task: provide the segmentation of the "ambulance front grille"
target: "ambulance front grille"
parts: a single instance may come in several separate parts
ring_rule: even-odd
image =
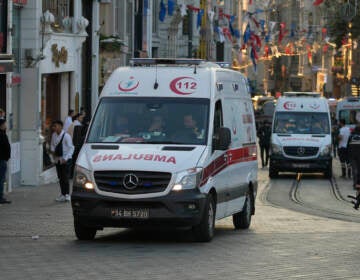
[[[171,177],[171,173],[159,172],[131,171],[95,171],[94,173],[95,181],[99,189],[102,191],[114,193],[127,194],[131,195],[134,194],[146,194],[150,193],[163,192],[167,187],[170,181]]]
[[[307,157],[316,156],[318,152],[319,148],[317,147],[293,146],[288,146],[283,148],[286,155],[296,157]]]

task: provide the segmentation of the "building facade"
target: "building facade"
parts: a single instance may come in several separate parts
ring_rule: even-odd
[[[0,0],[0,107],[6,111],[6,117],[8,121],[8,134],[11,142],[12,152],[8,172],[8,186],[29,185],[37,185],[55,180],[53,164],[49,153],[50,127],[51,122],[58,119],[64,120],[69,109],[73,109],[78,112],[82,106],[90,116],[98,99],[98,71],[99,57],[98,53],[99,39],[97,31],[99,27],[99,1],[49,0]]]

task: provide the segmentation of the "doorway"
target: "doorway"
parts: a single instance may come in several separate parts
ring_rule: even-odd
[[[42,87],[41,108],[42,130],[42,134],[44,138],[43,151],[43,169],[45,170],[53,165],[51,159],[50,151],[51,133],[52,135],[51,127],[51,123],[56,120],[59,120],[61,116],[60,106],[61,104],[61,74],[44,74],[42,77]]]

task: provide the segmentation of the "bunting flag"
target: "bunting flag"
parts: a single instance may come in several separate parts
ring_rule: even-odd
[[[310,24],[307,35],[307,39],[313,38],[312,37],[312,27]]]
[[[219,42],[222,43],[225,41],[225,37],[221,28],[222,27],[216,27],[216,28],[215,32],[218,33],[219,38]]]
[[[256,19],[255,17],[252,17],[252,19],[257,28],[259,28],[260,24]]]
[[[200,12],[200,8],[194,7],[196,6],[188,5],[187,4],[187,8],[192,11],[194,12],[198,12],[196,13]]]
[[[234,22],[235,16],[231,16],[229,20],[229,27],[231,35],[234,36],[235,34],[235,32],[232,25],[233,20]]]
[[[204,15],[204,10],[202,9],[200,9],[197,16],[197,27],[198,29],[201,25],[202,19],[203,13]]]
[[[324,26],[324,28],[322,28],[322,40],[326,40],[325,39],[327,36],[327,30]]]
[[[253,47],[261,48],[261,40],[259,36],[252,32],[250,37],[251,41]]]
[[[222,29],[224,36],[226,36],[231,43],[232,41],[232,36],[230,31],[229,28],[225,27]]]
[[[262,19],[258,22],[260,23],[261,31],[264,32],[265,32],[265,21],[266,20]]]
[[[270,57],[269,56],[269,48],[266,44],[264,47],[264,53],[263,57],[266,58]]]
[[[163,0],[161,0],[160,4],[159,19],[162,23],[165,19],[166,13],[166,8]]]
[[[318,6],[325,1],[323,0],[315,0],[313,3],[314,6]]]
[[[254,47],[252,47],[250,53],[250,57],[252,61],[254,68],[255,73],[257,70],[257,65],[256,61],[258,58],[256,51]]]
[[[294,38],[295,36],[296,28],[296,24],[295,23],[291,23],[290,38]]]
[[[306,46],[307,51],[307,55],[309,64],[312,64],[312,55],[311,46],[309,45]]]
[[[278,42],[280,45],[286,33],[285,28],[286,24],[283,22],[281,23],[280,24],[280,28],[278,40]]]
[[[238,39],[240,39],[241,35],[240,37],[240,31],[238,29],[234,29],[234,35],[232,35]]]
[[[181,3],[179,7],[180,9],[180,13],[183,18],[186,14],[187,15],[186,5],[182,3],[182,5]]]
[[[173,15],[174,7],[175,5],[174,0],[168,0],[168,15],[171,16]]]
[[[208,12],[208,17],[211,25],[212,23],[213,25],[215,14],[215,12],[209,9]]]
[[[149,3],[148,1],[150,0],[144,0],[144,16],[147,16],[148,15]]]
[[[251,32],[249,22],[246,27],[244,32],[243,39],[244,44],[245,44],[249,41],[251,34]]]

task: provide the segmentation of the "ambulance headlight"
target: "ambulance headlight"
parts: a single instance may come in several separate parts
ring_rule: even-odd
[[[176,179],[172,189],[174,191],[179,191],[184,190],[193,189],[199,186],[202,174],[202,168],[193,168],[180,172],[176,174]]]
[[[332,148],[331,150],[331,145],[325,145],[327,146],[323,147],[320,153],[321,156],[329,156],[331,154]]]
[[[74,175],[74,185],[82,187],[87,189],[90,190],[94,189],[94,185],[91,179],[91,171],[82,167],[78,165],[75,166]]]
[[[274,154],[280,154],[282,153],[282,149],[280,145],[274,144],[272,144],[271,147],[271,153]]]

